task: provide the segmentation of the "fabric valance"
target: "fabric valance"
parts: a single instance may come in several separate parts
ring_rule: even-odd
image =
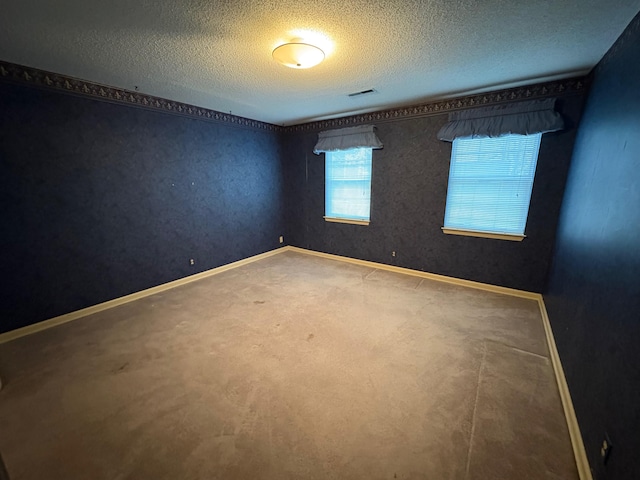
[[[333,152],[347,150],[357,148],[363,148],[382,149],[383,145],[375,133],[375,126],[371,125],[362,125],[360,126],[350,127],[339,129],[320,132],[318,136],[318,141],[314,149],[314,154],[319,154],[323,152]]]
[[[449,114],[449,122],[442,127],[438,133],[438,140],[451,142],[456,138],[473,138],[498,137],[510,134],[519,134],[524,135],[557,131],[564,128],[564,122],[560,114],[555,111],[555,98],[534,100],[454,112]]]

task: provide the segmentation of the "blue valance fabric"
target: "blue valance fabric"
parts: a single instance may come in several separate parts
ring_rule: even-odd
[[[380,149],[384,146],[375,133],[375,126],[371,125],[362,125],[360,126],[350,127],[339,129],[320,132],[318,136],[318,141],[314,149],[314,154],[319,154],[323,152],[334,152],[348,150],[358,148],[365,148]]]
[[[457,138],[476,138],[499,137],[511,134],[525,135],[557,131],[564,128],[564,122],[560,114],[555,111],[555,97],[541,100],[534,100],[454,112],[449,114],[449,122],[442,127],[438,133],[438,140],[451,142]]]

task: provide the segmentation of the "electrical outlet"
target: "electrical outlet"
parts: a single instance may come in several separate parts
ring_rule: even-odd
[[[279,242],[281,245],[284,241],[283,236],[279,236]]]
[[[602,460],[604,465],[606,465],[609,459],[611,452],[612,448],[612,444],[610,439],[606,433],[605,432],[605,437],[602,443],[601,449],[600,451]]]
[[[191,266],[195,265],[195,261],[194,259],[190,259],[189,262],[189,263]]]
[[[396,251],[392,251],[391,255],[393,256],[391,257],[396,257]]]

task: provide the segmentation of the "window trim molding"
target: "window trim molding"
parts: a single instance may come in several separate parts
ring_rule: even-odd
[[[370,221],[362,220],[358,220],[347,218],[343,218],[323,216],[326,222],[337,223],[351,224],[356,225],[361,225],[368,226],[370,223]]]
[[[324,181],[324,217],[325,221],[335,223],[340,223],[369,226],[371,215],[372,196],[373,182],[373,157],[374,147],[358,147],[345,150],[332,151],[328,152],[320,152],[324,154],[324,162],[325,166]],[[330,155],[338,154],[360,149],[364,149],[368,150],[369,156],[369,196],[368,217],[367,219],[347,217],[335,217],[327,215],[327,173],[328,163],[330,160]],[[349,212],[347,213],[351,214],[354,212]]]
[[[450,168],[448,180],[446,203],[445,207],[444,226],[440,228],[446,234],[514,241],[520,242],[526,238],[525,232],[531,205],[531,201],[533,196],[533,188],[537,171],[537,165],[539,158],[540,150],[542,143],[543,133],[537,133],[529,136],[538,138],[535,156],[532,157],[534,164],[533,176],[531,178],[531,188],[529,191],[528,204],[521,233],[513,233],[502,231],[485,230],[484,228],[490,227],[501,228],[501,225],[489,225],[477,224],[483,222],[471,222],[476,224],[464,225],[471,228],[463,228],[447,225],[447,215],[449,211],[450,201],[451,176],[453,169],[454,161],[457,157],[453,154],[456,152],[456,141],[480,141],[496,137],[462,138],[457,138],[452,141],[452,145],[450,161]],[[526,137],[530,135],[511,134],[504,137]]]
[[[527,236],[523,234],[510,234],[506,233],[472,230],[461,229],[446,227],[441,227],[442,232],[446,234],[465,236],[485,238],[494,239],[514,241],[521,242]]]

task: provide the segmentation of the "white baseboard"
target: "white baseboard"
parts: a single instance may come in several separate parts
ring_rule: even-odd
[[[550,358],[555,375],[568,428],[580,480],[593,480],[580,430],[559,355],[542,295],[538,293],[519,290],[466,280],[399,267],[314,251],[289,246],[282,251],[292,251],[369,267],[393,272],[406,274],[428,279],[482,290],[497,293],[535,300],[538,302],[550,354]]]
[[[545,304],[541,294],[538,301],[544,327],[551,359],[567,423],[580,480],[592,480],[592,475],[582,437],[566,379],[560,359]]]
[[[277,249],[250,257],[186,277],[134,293],[62,315],[4,333],[0,334],[0,344],[4,343],[69,322],[124,304],[186,284],[206,278],[277,254],[289,247],[282,247]]]
[[[430,273],[395,266],[314,251],[291,246],[286,246],[196,274],[76,311],[8,332],[0,334],[0,344],[28,335],[130,302],[233,269],[271,256],[289,251],[325,258],[392,272],[410,275],[431,280],[512,296],[534,300],[538,302],[544,327],[551,359],[568,427],[580,480],[592,480],[592,476],[574,409],[543,298],[541,294]]]
[[[392,272],[415,276],[431,280],[472,288],[534,300],[538,300],[540,294],[536,293],[499,286],[431,273],[390,265],[331,254],[304,249],[297,247],[289,246],[282,250],[298,252],[329,259],[337,260],[349,263]]]

